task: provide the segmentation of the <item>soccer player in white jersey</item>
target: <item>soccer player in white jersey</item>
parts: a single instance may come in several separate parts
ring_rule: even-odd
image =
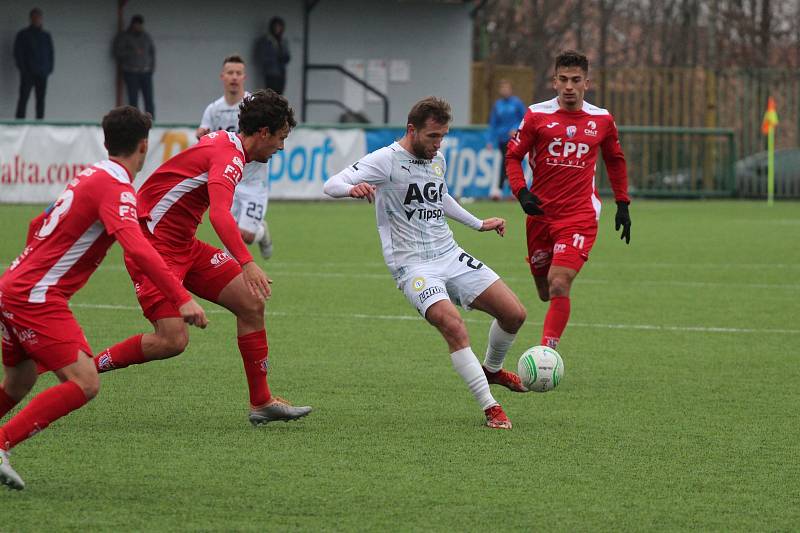
[[[333,197],[349,197],[375,200],[378,230],[382,243],[384,258],[399,288],[427,321],[437,328],[448,344],[452,364],[484,411],[488,428],[511,429],[511,423],[501,407],[491,394],[489,384],[499,384],[517,392],[525,391],[517,375],[502,368],[505,357],[526,317],[526,311],[520,301],[496,273],[481,261],[458,246],[445,219],[449,217],[478,231],[495,231],[503,237],[505,230],[505,220],[498,218],[478,219],[464,209],[448,193],[445,177],[446,163],[439,149],[451,122],[450,105],[442,99],[429,97],[416,102],[408,116],[406,135],[397,142],[373,152],[329,179],[324,186],[325,193]],[[488,347],[482,367],[472,350],[464,322],[454,304],[459,304],[466,309],[480,309],[495,318],[490,327]]]
[[[236,219],[243,241],[248,244],[258,243],[260,252],[263,258],[268,259],[272,256],[272,239],[265,218],[268,202],[268,177],[267,164],[253,161],[248,163],[245,167],[243,179],[236,188],[231,211]],[[241,56],[233,55],[225,58],[220,76],[224,89],[224,94],[206,107],[196,134],[198,139],[213,131],[222,130],[239,133],[238,125],[239,107],[244,97],[250,94],[244,90],[244,83],[247,78],[245,64]]]

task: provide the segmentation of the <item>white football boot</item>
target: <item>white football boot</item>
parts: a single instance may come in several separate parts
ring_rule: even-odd
[[[309,414],[313,409],[309,406],[303,406],[297,407],[293,406],[287,401],[281,398],[274,396],[270,403],[258,409],[252,409],[249,415],[249,420],[255,427],[273,421],[285,421],[296,420]]]
[[[10,489],[21,490],[25,488],[25,484],[24,482],[11,466],[9,460],[9,452],[0,449],[0,484],[7,485]]]

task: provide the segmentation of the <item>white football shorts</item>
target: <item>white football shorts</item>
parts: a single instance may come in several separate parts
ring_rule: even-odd
[[[407,266],[404,276],[397,281],[398,287],[417,310],[424,317],[429,307],[440,300],[449,299],[455,304],[470,311],[472,302],[500,277],[495,272],[482,262],[459,247],[453,251],[433,261]]]
[[[240,184],[235,189],[231,210],[232,214],[240,229],[252,233],[256,233],[266,214],[268,202],[268,195],[267,190],[261,187],[250,188],[244,187]]]

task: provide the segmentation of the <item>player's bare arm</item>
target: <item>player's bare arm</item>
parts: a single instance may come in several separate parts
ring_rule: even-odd
[[[212,130],[208,129],[210,128],[198,127],[196,131],[196,138],[199,139],[210,132]]]
[[[505,226],[506,222],[503,218],[492,217],[482,221],[482,225],[479,231],[484,232],[493,230],[502,237],[504,236],[505,232]]]

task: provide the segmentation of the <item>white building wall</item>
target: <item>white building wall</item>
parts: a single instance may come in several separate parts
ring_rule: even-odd
[[[403,124],[411,103],[431,93],[447,98],[453,105],[456,125],[469,122],[471,39],[470,5],[407,0],[321,0],[311,14],[309,62],[343,64],[346,59],[404,59],[410,61],[410,82],[389,84],[388,91],[391,103],[390,123]],[[223,57],[236,52],[251,60],[253,42],[274,14],[285,18],[291,52],[286,95],[300,114],[302,47],[302,2],[298,0],[243,0],[225,3],[224,11],[217,0],[172,1],[130,0],[125,7],[125,26],[133,14],[142,14],[146,29],[154,39],[157,53],[154,86],[157,123],[198,123],[205,105],[222,94],[218,75]],[[116,32],[116,0],[84,0],[77,2],[43,0],[35,2],[44,12],[44,28],[52,34],[55,48],[55,70],[48,80],[45,120],[96,121],[116,102],[115,64],[111,56],[111,42]],[[15,32],[28,25],[28,13],[34,3],[12,0],[0,0],[0,119],[14,118],[19,81],[12,54]],[[310,98],[342,99],[344,78],[338,74],[312,72],[309,77]],[[329,106],[308,106],[308,122],[335,122],[342,110]],[[364,110],[374,124],[382,120],[381,106],[369,103]],[[261,85],[259,72],[250,66],[248,88],[253,90]],[[32,119],[34,94],[30,96],[27,116]]]

